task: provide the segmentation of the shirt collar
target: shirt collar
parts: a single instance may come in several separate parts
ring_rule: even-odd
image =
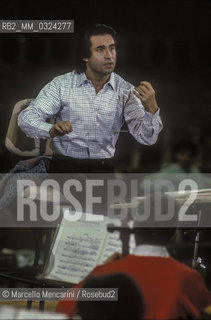
[[[169,257],[169,254],[166,248],[167,247],[162,246],[150,245],[140,245],[136,246],[132,254],[138,256],[150,256],[165,257]]]
[[[115,79],[114,74],[112,71],[109,81],[105,84],[108,84],[113,88],[111,89],[115,90]]]
[[[77,85],[78,87],[82,85],[83,83],[91,81],[89,80],[88,79],[86,75],[85,72],[82,73],[78,74]],[[115,89],[115,82],[114,73],[112,72],[109,80],[108,81],[105,85],[110,85],[114,91]]]
[[[77,84],[78,87],[81,85],[85,82],[86,82],[90,81],[88,80],[85,73],[84,72],[79,74],[78,73]]]

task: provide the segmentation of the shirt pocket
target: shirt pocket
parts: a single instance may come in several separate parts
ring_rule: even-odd
[[[97,115],[97,121],[99,124],[102,130],[104,129],[106,131],[110,134],[112,134],[117,133],[120,129],[122,125],[123,119],[123,108],[120,102],[120,101],[117,100],[111,104],[106,106],[103,108],[99,108]]]

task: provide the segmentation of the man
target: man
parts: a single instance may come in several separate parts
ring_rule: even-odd
[[[35,138],[53,138],[52,147],[54,153],[52,164],[53,172],[84,172],[85,168],[87,172],[109,172],[113,170],[110,160],[114,156],[116,144],[122,124],[125,120],[130,132],[138,142],[149,145],[154,144],[162,127],[154,91],[150,83],[144,81],[137,87],[135,92],[133,86],[113,72],[116,64],[116,33],[111,27],[99,24],[92,27],[86,32],[84,41],[85,49],[81,58],[85,64],[85,72],[79,72],[74,71],[55,78],[43,88],[35,100],[19,115],[18,123],[22,130],[28,135]],[[46,119],[54,116],[56,125],[46,123]]]
[[[144,228],[136,221],[134,230],[135,234],[136,246],[133,253],[114,261],[98,266],[91,272],[91,276],[112,275],[116,273],[122,273],[131,277],[139,287],[142,293],[145,312],[144,319],[191,319],[200,318],[200,314],[203,309],[211,304],[211,294],[206,287],[199,273],[170,257],[168,252],[166,246],[175,233],[175,228],[166,228],[162,227],[154,228],[150,227],[153,220],[156,221],[157,202],[153,196],[147,199],[150,211],[150,216],[149,221],[145,222],[143,226],[149,226]],[[64,312],[70,315],[76,313],[77,305],[70,301],[59,301],[57,308],[57,312]],[[161,196],[161,210],[162,214],[167,213],[168,208],[174,205],[176,218],[179,209],[172,198],[165,196]],[[141,216],[146,207],[143,202],[138,209]],[[83,281],[76,286],[83,287]]]

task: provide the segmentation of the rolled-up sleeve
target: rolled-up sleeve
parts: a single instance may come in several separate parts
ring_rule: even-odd
[[[139,143],[146,145],[151,145],[155,144],[158,138],[159,132],[162,130],[163,126],[160,116],[160,108],[153,114],[146,111],[138,98],[134,95],[132,91],[131,91],[128,99],[125,105],[124,110],[124,118],[128,126],[129,131]]]
[[[59,82],[55,78],[42,89],[35,100],[31,102],[29,106],[20,113],[18,117],[18,124],[21,129],[25,132],[27,136],[34,138],[40,138],[45,139],[50,137],[49,131],[52,127],[52,124],[47,123],[46,120],[57,114],[59,112],[61,103],[60,98]]]

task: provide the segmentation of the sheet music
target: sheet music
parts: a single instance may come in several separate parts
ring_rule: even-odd
[[[117,253],[122,253],[122,241],[121,241],[119,236],[119,232],[115,232],[111,233],[108,233],[108,234],[105,241],[103,250],[99,263],[100,264],[104,263],[106,259],[107,259],[114,253],[119,252]],[[135,244],[135,239],[133,234],[130,235],[129,246],[129,253],[132,253],[136,245]],[[111,219],[107,218],[107,223],[112,223],[112,222],[119,226],[121,225],[121,222],[120,221],[115,219],[115,221]],[[128,224],[128,225],[131,229],[133,226],[133,221],[129,221]]]
[[[99,256],[102,250],[107,232],[106,227],[106,221],[88,221],[80,220],[76,222],[72,222],[65,220],[65,215],[63,220],[54,245],[52,254],[55,256],[53,266],[45,278],[58,280],[73,283],[77,283],[83,279],[99,262]]]
[[[111,254],[116,252],[121,253],[122,251],[122,244],[120,239],[119,238],[119,232],[116,232],[112,233],[108,233],[108,234],[105,241],[104,246],[99,262],[99,264],[102,264],[105,260],[111,256]]]
[[[136,246],[135,238],[134,234],[132,234],[130,235],[129,246],[129,253],[132,254],[134,249]]]
[[[70,283],[78,283],[90,273],[94,267],[102,263],[115,252],[122,253],[122,244],[119,238],[119,232],[108,233],[107,228],[108,224],[119,226],[121,225],[121,220],[109,218],[104,216],[102,221],[90,221],[86,219],[92,217],[101,217],[103,216],[83,213],[81,219],[76,222],[70,222],[69,218],[72,212],[66,211],[63,218],[53,246],[49,262],[47,268],[42,276],[46,279],[55,280]]]

